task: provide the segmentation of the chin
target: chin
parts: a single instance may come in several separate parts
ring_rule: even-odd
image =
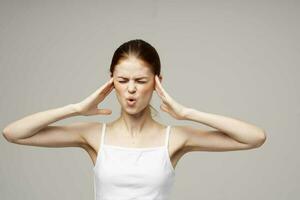
[[[126,109],[126,108],[122,110],[128,115],[134,115],[132,116],[138,115],[142,112],[141,111],[134,109]]]
[[[124,111],[129,114],[134,115],[142,112],[146,109],[147,105],[146,106],[142,108],[137,105],[134,107],[130,107],[126,105],[123,107],[123,109]]]

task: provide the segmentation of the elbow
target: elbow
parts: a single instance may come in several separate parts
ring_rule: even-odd
[[[267,135],[265,131],[263,130],[262,130],[259,137],[258,138],[257,143],[256,141],[255,147],[259,147],[263,145],[265,142],[267,138]]]
[[[7,140],[5,141],[11,142],[11,139],[8,137],[6,132],[2,131],[2,133],[3,137]]]
[[[3,137],[9,142],[13,143],[14,140],[13,139],[10,135],[9,137],[9,132],[7,128],[5,128],[2,132]]]

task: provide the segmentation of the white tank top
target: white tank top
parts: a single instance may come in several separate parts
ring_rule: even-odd
[[[168,150],[168,145],[170,129],[170,125],[166,127],[165,146],[142,148],[134,148],[117,146],[104,144],[105,129],[106,125],[104,122],[102,128],[101,142],[95,164],[93,168],[94,174],[94,186],[95,200],[166,200],[170,197],[171,190],[175,180],[175,171],[171,162]]]

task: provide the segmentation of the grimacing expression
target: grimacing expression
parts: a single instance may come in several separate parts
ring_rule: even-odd
[[[117,98],[120,104],[125,111],[129,113],[137,113],[144,109],[148,105],[151,100],[155,84],[154,74],[152,72],[145,62],[135,57],[130,57],[121,61],[116,65],[113,73],[114,85]],[[136,99],[134,106],[129,106],[127,99],[132,97]]]

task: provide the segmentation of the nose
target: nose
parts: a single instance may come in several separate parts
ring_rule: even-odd
[[[128,92],[131,93],[135,92],[136,91],[136,87],[134,83],[130,82],[129,81],[128,88]]]

